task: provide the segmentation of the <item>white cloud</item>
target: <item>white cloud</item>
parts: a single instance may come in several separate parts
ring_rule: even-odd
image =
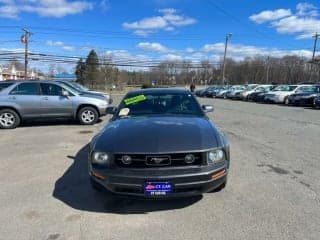
[[[270,11],[271,10],[262,11],[261,13],[250,16],[249,19],[259,24],[266,22],[275,20],[279,19],[292,15],[291,10],[289,9],[276,9],[278,10]]]
[[[19,53],[23,54],[25,50],[24,48],[2,48],[4,47],[0,48],[0,52],[3,53],[10,53],[14,52],[15,53]]]
[[[296,7],[297,11],[297,15],[301,16],[305,16],[314,17],[318,15],[318,8],[314,6],[315,5],[305,2],[303,3],[296,4],[298,5]]]
[[[188,47],[188,49],[187,47],[185,51],[188,53],[193,53],[195,50],[192,48]]]
[[[152,43],[146,42],[142,42],[138,44],[137,47],[143,50],[148,51],[156,52],[161,53],[166,53],[170,51],[171,50],[159,43]]]
[[[168,14],[175,14],[176,13],[176,9],[171,8],[168,8],[164,9],[160,9],[159,12],[165,14],[165,15]]]
[[[301,18],[297,16],[293,16],[286,18],[282,19],[279,21],[271,23],[271,26],[275,28],[278,33],[285,34],[298,34],[298,38],[308,38],[312,36],[315,32],[319,32],[320,30],[320,21],[319,19],[309,18]]]
[[[0,7],[0,17],[5,18],[18,18],[19,14],[23,12],[35,13],[43,17],[63,17],[67,15],[77,14],[81,13],[86,10],[89,10],[93,8],[93,4],[85,1],[80,1],[58,0],[37,0],[39,1],[31,0],[2,0],[0,3],[5,4]]]
[[[298,3],[296,7],[296,12],[292,13],[290,9],[279,9],[272,11],[264,11],[258,14],[253,15],[249,17],[249,19],[259,24],[265,23],[269,23],[271,27],[275,28],[278,33],[283,34],[293,34],[297,35],[297,39],[309,38],[314,35],[314,33],[320,31],[320,19],[317,18],[318,14],[318,8],[312,4],[305,2],[301,3]]]
[[[14,19],[18,18],[19,9],[16,6],[12,5],[5,5],[0,7],[0,17],[5,18],[9,18]]]
[[[105,11],[109,10],[110,6],[110,1],[108,0],[102,0],[99,5],[101,6],[99,7],[103,10],[102,11],[106,12]]]
[[[309,58],[312,56],[312,51],[307,50],[303,49],[293,50],[283,50],[275,48],[259,47],[249,45],[233,44],[229,44],[228,47],[228,56],[235,59],[243,59],[247,57],[264,56],[278,57],[282,57],[288,55],[295,55],[304,57]],[[202,49],[204,52],[220,54],[222,55],[224,51],[224,43],[217,43],[213,44],[208,44],[204,45],[203,49]]]
[[[160,9],[159,12],[163,15],[161,16],[156,16],[144,18],[138,21],[130,22],[126,22],[122,24],[123,27],[127,29],[132,30],[134,34],[142,36],[147,36],[160,30],[170,31],[174,31],[177,27],[180,27],[194,24],[196,23],[196,19],[177,14],[177,11],[174,9]]]
[[[181,55],[171,54],[168,54],[161,56],[161,59],[167,61],[182,61],[184,59]]]
[[[159,17],[155,17],[145,18],[139,21],[134,22],[130,23],[123,23],[123,27],[127,28],[128,29],[137,29],[141,30],[148,29],[154,29],[163,28],[167,26],[167,23],[162,17],[158,16]]]
[[[150,65],[150,61],[153,60],[148,56],[139,54],[137,55],[133,54],[126,50],[110,50],[105,52],[105,56],[108,58],[112,59],[112,62],[118,64],[119,69],[124,69],[133,71],[134,70],[147,70],[147,66]],[[145,66],[139,67],[139,65],[145,65]],[[125,66],[127,65],[133,65],[131,66]]]
[[[75,51],[75,47],[68,45],[67,46],[64,42],[58,41],[54,41],[48,40],[46,43],[46,45],[53,47],[58,47],[66,51],[72,52],[70,51]]]

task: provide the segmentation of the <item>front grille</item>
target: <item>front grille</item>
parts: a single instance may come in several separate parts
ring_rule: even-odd
[[[171,167],[195,166],[204,165],[205,163],[205,153],[175,153],[171,154],[134,154],[116,154],[114,159],[116,166],[123,168],[148,168]],[[185,158],[187,154],[193,154],[195,158],[194,162],[190,163],[186,163]],[[133,161],[129,164],[125,164],[121,161],[124,155],[130,156]],[[155,161],[160,159],[162,161]]]

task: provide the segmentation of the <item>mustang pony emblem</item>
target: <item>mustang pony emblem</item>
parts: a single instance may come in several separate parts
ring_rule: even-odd
[[[169,159],[166,157],[155,157],[151,158],[151,161],[157,164],[159,164],[163,161]]]

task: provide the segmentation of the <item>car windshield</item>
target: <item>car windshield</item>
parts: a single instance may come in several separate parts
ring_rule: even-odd
[[[80,91],[85,92],[83,91],[88,91],[89,89],[82,85],[76,82],[70,82],[70,84]]]
[[[64,88],[70,92],[74,94],[81,94],[81,92],[71,86],[70,85],[63,82],[59,82],[62,86]]]
[[[317,90],[315,86],[305,86],[300,88],[296,91],[299,93],[315,93]]]
[[[282,85],[277,87],[272,91],[294,91],[297,87],[297,85]]]
[[[288,85],[290,86],[286,86],[282,91],[293,91],[298,87],[295,85]]]
[[[256,86],[258,85],[251,85],[246,88],[247,91],[253,90],[258,87]]]
[[[234,86],[233,85],[232,90],[243,90],[246,88],[243,86]]]
[[[118,117],[139,116],[155,114],[176,114],[202,116],[204,115],[198,103],[195,99],[192,94],[184,93],[148,93],[144,94],[129,94],[124,98],[119,107]]]

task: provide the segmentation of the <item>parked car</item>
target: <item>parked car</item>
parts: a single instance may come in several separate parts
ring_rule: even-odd
[[[110,104],[111,104],[113,100],[112,99],[110,95],[110,94],[102,92],[91,90],[80,84],[74,81],[60,80],[55,80],[55,81],[66,85],[71,88],[80,93],[94,95],[101,95],[105,97],[107,102]]]
[[[260,86],[256,88],[254,92],[248,94],[247,99],[248,101],[261,102],[264,100],[264,97],[266,93],[271,91],[278,86],[274,85],[260,85]]]
[[[247,88],[243,85],[236,85],[232,86],[230,90],[226,93],[226,98],[233,99],[238,99],[240,97],[240,93],[246,89]]]
[[[249,84],[251,85],[248,85],[244,91],[240,93],[240,97],[238,97],[242,100],[248,100],[248,98],[249,94],[250,94],[256,91],[262,90],[264,85],[253,84]]]
[[[311,85],[281,85],[274,89],[274,91],[270,92],[265,95],[264,101],[274,103],[282,103],[288,105],[289,103],[289,96],[297,92],[305,87],[313,86]]]
[[[197,90],[195,92],[196,96],[201,97],[207,97],[208,93],[209,92],[215,88],[215,86],[209,86],[203,89]]]
[[[228,86],[216,86],[214,89],[207,94],[209,98],[210,97],[212,98],[216,97],[219,92],[224,90],[228,89]]]
[[[67,86],[56,82],[48,81],[16,81],[14,84],[0,91],[0,128],[5,129],[12,129],[17,127],[21,121],[28,119],[43,118],[71,118],[79,120],[81,124],[88,125],[96,123],[98,121],[99,117],[105,115],[108,104],[103,96],[80,94]]]
[[[310,90],[310,91],[303,92],[291,95],[294,98],[291,100],[293,105],[306,106],[311,106],[314,104],[314,100],[319,94],[320,96],[320,84],[315,84]]]
[[[230,161],[229,144],[225,136],[218,131],[205,113],[213,110],[212,106],[205,105],[201,106],[190,91],[179,89],[144,89],[131,92],[126,95],[118,107],[109,107],[107,112],[113,115],[110,123],[99,133],[92,140],[89,146],[88,164],[91,183],[94,188],[100,190],[104,189],[116,194],[139,196],[149,198],[159,198],[180,197],[196,195],[215,190],[219,190],[225,187],[227,182],[227,177]]]
[[[219,87],[215,85],[213,86],[212,86],[206,89],[203,94],[205,97],[212,97],[213,93],[213,92]]]
[[[226,94],[230,91],[231,87],[232,86],[224,86],[226,87],[222,89],[217,92],[215,97],[218,98],[226,98]]]

